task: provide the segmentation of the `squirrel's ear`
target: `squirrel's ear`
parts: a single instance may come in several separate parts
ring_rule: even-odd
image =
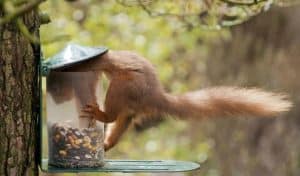
[[[133,122],[132,126],[133,125],[135,131],[137,132],[141,132],[155,126],[157,126],[164,121],[164,120],[165,119],[160,116],[144,116],[142,117],[138,117],[134,118]]]

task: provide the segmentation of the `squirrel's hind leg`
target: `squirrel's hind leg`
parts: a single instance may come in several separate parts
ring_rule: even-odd
[[[130,124],[131,122],[132,116],[119,116],[114,123],[108,125],[107,129],[106,130],[104,145],[105,147],[105,151],[109,150],[111,148],[116,145],[122,135],[126,130]]]

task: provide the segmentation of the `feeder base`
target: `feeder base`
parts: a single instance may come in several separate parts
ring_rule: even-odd
[[[41,169],[43,172],[54,173],[69,173],[92,172],[115,172],[132,173],[141,172],[145,173],[162,172],[183,172],[195,170],[200,168],[200,165],[197,163],[185,161],[163,160],[105,160],[105,164],[103,167],[99,168],[62,168],[51,166],[48,165],[48,159],[43,159],[42,162]]]

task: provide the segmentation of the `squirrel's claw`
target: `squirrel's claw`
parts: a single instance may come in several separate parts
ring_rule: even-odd
[[[95,102],[90,103],[86,104],[86,107],[96,108],[99,109],[99,105]]]
[[[81,109],[80,117],[83,118],[95,118],[95,115],[96,117],[98,113],[99,115],[99,107],[97,103],[90,103],[92,104],[87,104],[86,106]]]

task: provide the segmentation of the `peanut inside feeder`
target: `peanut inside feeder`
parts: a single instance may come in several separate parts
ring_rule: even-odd
[[[85,129],[74,128],[66,124],[55,123],[50,127],[49,131],[51,131],[50,136],[50,141],[52,145],[50,149],[50,164],[62,167],[68,167],[72,168],[81,167],[98,167],[104,164],[98,161],[102,159],[103,151],[99,150],[103,145],[103,134],[94,128],[83,128]]]

